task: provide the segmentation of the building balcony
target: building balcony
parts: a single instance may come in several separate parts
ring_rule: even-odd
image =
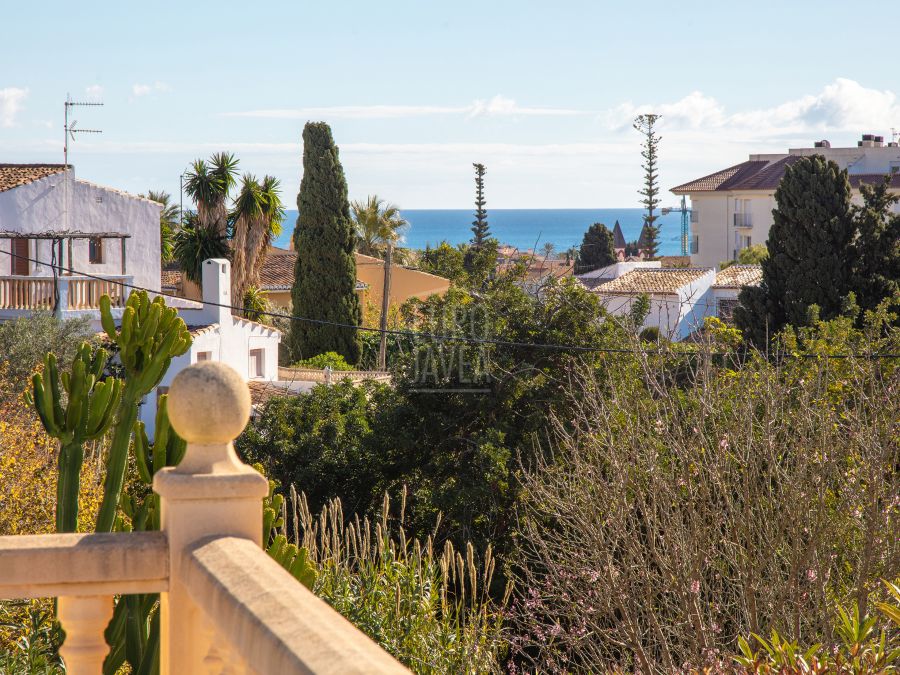
[[[56,311],[61,314],[68,312],[79,312],[99,309],[99,299],[104,295],[110,296],[112,307],[124,307],[132,277],[128,276],[116,276],[98,275],[99,278],[61,275],[54,279],[48,276],[0,276],[0,317],[12,317],[36,311]]]
[[[183,370],[171,385],[169,407],[173,428],[189,445],[179,466],[161,469],[154,475],[153,490],[159,496],[162,516],[161,531],[93,534],[67,534],[0,537],[0,599],[58,597],[58,617],[66,636],[60,652],[70,675],[100,674],[109,648],[103,634],[113,614],[115,595],[160,593],[159,675],[206,673],[274,674],[345,673],[407,673],[404,667],[295,579],[261,548],[264,497],[269,493],[266,479],[237,458],[231,443],[249,419],[250,399],[246,385],[231,368],[209,361]]]
[[[733,213],[733,223],[735,228],[748,228],[752,227],[752,218],[750,213]]]

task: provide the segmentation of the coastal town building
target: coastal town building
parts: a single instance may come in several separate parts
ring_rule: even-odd
[[[717,273],[710,290],[712,304],[715,316],[727,323],[732,323],[734,309],[739,303],[738,297],[741,290],[746,287],[759,285],[762,280],[762,268],[758,265],[742,265],[734,264]]]
[[[592,290],[608,282],[636,269],[660,269],[663,264],[659,261],[629,261],[625,262],[619,262],[582,274],[576,275],[576,279],[588,290]]]
[[[152,289],[158,288],[160,277],[160,255],[159,204],[148,199],[76,178],[72,167],[59,164],[0,164],[0,320],[24,315],[36,310],[54,311],[59,316],[88,315],[95,318],[100,296],[111,296],[114,305],[121,306],[128,293],[122,282]]]
[[[736,260],[741,250],[755,244],[765,244],[773,220],[772,211],[775,207],[775,192],[788,167],[803,156],[820,155],[837,163],[840,168],[848,171],[855,203],[860,203],[860,185],[877,183],[890,176],[892,190],[900,194],[900,146],[894,142],[885,143],[883,137],[866,134],[856,147],[832,148],[828,141],[817,141],[813,147],[789,149],[787,153],[753,154],[746,161],[675,187],[670,191],[677,195],[687,195],[691,201],[691,229],[690,248],[692,265],[701,267],[718,266],[722,261]]]
[[[679,268],[639,267],[594,288],[592,292],[599,296],[607,311],[614,316],[628,316],[638,298],[644,294],[649,299],[650,307],[641,328],[656,327],[662,337],[676,341],[683,339],[696,330],[702,327],[704,318],[714,314],[708,293],[717,276],[714,268]]]

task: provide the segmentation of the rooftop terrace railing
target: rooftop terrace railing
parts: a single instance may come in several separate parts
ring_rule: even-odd
[[[203,362],[181,371],[170,386],[169,413],[173,427],[188,443],[186,455],[178,467],[162,469],[154,477],[154,491],[161,497],[162,531],[104,534],[70,534],[0,537],[0,598],[59,597],[58,617],[67,635],[60,651],[69,674],[92,675],[99,673],[108,650],[103,633],[112,615],[115,594],[160,593],[160,675],[177,675],[199,673],[269,674],[322,673],[405,673],[404,667],[296,580],[262,550],[262,500],[269,490],[266,479],[238,459],[231,443],[249,420],[250,398],[247,386],[237,373],[219,362]]]
[[[104,295],[109,295],[113,307],[120,307],[124,306],[127,289],[122,283],[131,284],[132,276],[111,276],[103,279],[63,275],[56,278],[45,276],[0,276],[0,310],[30,311],[37,310],[53,310],[56,305],[55,290],[59,295],[59,307],[64,310],[90,310],[99,308],[99,298]]]

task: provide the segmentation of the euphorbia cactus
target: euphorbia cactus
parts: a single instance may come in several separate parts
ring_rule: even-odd
[[[45,356],[43,372],[35,374],[32,379],[33,391],[28,397],[29,403],[33,404],[48,434],[59,440],[56,527],[57,532],[75,532],[78,524],[78,501],[84,442],[98,439],[108,430],[120,401],[122,390],[122,381],[112,377],[99,381],[109,354],[101,348],[94,352],[87,342],[78,347],[70,372],[59,373],[55,356],[51,352]]]
[[[123,488],[128,452],[138,413],[138,405],[143,397],[157,386],[168,368],[172,358],[185,353],[191,345],[191,337],[183,321],[177,314],[177,309],[166,307],[163,297],[157,297],[151,301],[146,291],[137,291],[130,295],[122,316],[121,327],[118,331],[112,316],[110,300],[106,295],[100,299],[101,323],[110,340],[118,345],[120,359],[126,373],[124,391],[119,408],[118,419],[109,451],[103,497],[96,525],[96,532],[112,532],[116,519],[116,511]]]

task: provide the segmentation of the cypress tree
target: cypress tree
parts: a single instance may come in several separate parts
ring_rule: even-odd
[[[294,314],[303,317],[357,326],[361,323],[361,310],[356,290],[355,233],[350,216],[347,185],[330,127],[324,122],[309,122],[304,127],[303,175],[297,200],[299,213],[293,237],[297,258],[292,296]],[[328,351],[338,352],[351,364],[358,363],[361,352],[361,341],[356,328],[294,321],[290,335],[291,354],[294,359],[309,358]]]
[[[603,223],[593,223],[585,233],[577,257],[575,274],[583,274],[615,263],[617,259],[614,247],[614,240],[613,235]]]
[[[643,217],[644,227],[639,245],[647,257],[652,260],[657,257],[659,246],[659,228],[655,223],[658,218],[655,212],[659,204],[658,159],[658,147],[660,139],[655,130],[655,125],[661,116],[654,114],[644,114],[635,118],[633,127],[644,136],[641,154],[644,160],[642,167],[644,171],[644,187],[638,191],[642,197],[641,202],[647,211]]]
[[[762,281],[760,286],[745,288],[740,295],[741,306],[735,309],[735,321],[750,341],[759,346],[765,345],[766,340],[788,324],[799,326],[807,322],[809,306],[818,305],[820,319],[828,320],[840,314],[843,300],[852,289],[854,224],[851,215],[851,190],[847,172],[821,155],[800,158],[788,168],[775,194],[776,205],[767,243],[768,255],[762,262]]]
[[[486,202],[484,198],[484,177],[486,170],[483,164],[477,163],[472,163],[475,169],[476,197],[475,203],[476,207],[475,215],[475,219],[472,224],[472,245],[477,248],[482,247],[490,235],[490,232],[487,220]]]
[[[860,188],[863,199],[863,205],[854,208],[854,218],[858,235],[855,243],[856,265],[853,284],[859,307],[863,310],[873,310],[885,298],[900,294],[900,215],[893,213],[893,207],[900,200],[900,196],[890,193],[890,177],[875,185],[862,184]]]

